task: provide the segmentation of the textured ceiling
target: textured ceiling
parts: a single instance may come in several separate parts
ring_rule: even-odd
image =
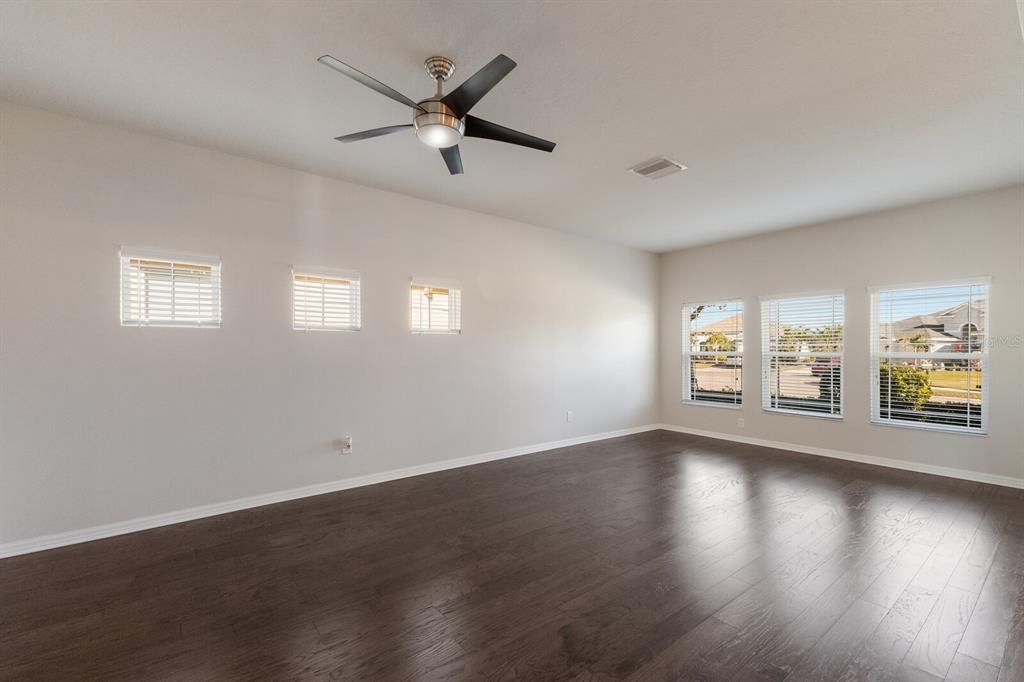
[[[704,2],[174,2],[7,2],[0,3],[0,97],[457,206],[658,251],[725,239],[938,197],[1006,185],[1024,179],[1024,46],[1015,0],[955,2],[792,1]],[[472,113],[559,142],[552,155],[478,139],[463,141],[464,176],[450,177],[437,153],[417,142],[411,132],[344,146],[330,139],[338,134],[409,121],[411,111],[315,63],[326,51],[418,100],[432,93],[421,62],[435,52],[456,60],[455,84],[502,51],[520,64]],[[689,171],[652,182],[627,174],[625,169],[659,153],[687,163]]]

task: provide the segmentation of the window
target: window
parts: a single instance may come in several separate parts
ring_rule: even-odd
[[[987,427],[987,379],[982,380],[988,369],[988,280],[973,280],[908,288],[885,288],[872,291],[871,361],[872,377],[872,420],[877,423],[894,424],[963,432],[984,433]]]
[[[684,305],[682,312],[683,334],[683,401],[732,406],[739,406],[742,401],[743,315],[743,305],[741,301],[727,301],[717,303]]]
[[[803,297],[767,299],[761,300],[762,350],[762,407],[767,410],[822,416],[842,417],[842,379],[844,324],[844,294],[838,293]]]
[[[221,327],[221,263],[217,258],[168,254],[124,248],[120,252],[121,288],[121,326]]]
[[[292,270],[293,290],[293,329],[304,331],[356,331],[360,329],[361,321],[360,298],[360,278],[357,272],[297,266]]]
[[[455,284],[428,284],[414,279],[410,286],[410,328],[413,333],[428,333],[457,334],[461,332],[461,289]]]

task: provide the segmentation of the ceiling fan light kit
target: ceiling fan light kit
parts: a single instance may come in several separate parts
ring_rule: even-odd
[[[446,96],[443,92],[443,85],[455,72],[455,63],[444,56],[431,56],[425,60],[424,67],[428,76],[436,83],[435,96],[416,102],[370,76],[329,55],[323,55],[317,60],[322,64],[414,110],[413,123],[388,126],[336,137],[339,142],[348,143],[395,133],[411,127],[420,141],[429,146],[439,149],[451,175],[463,173],[459,144],[464,137],[478,137],[550,152],[554,149],[555,143],[468,115],[470,109],[516,66],[515,62],[503,54],[498,56]]]
[[[465,120],[458,117],[453,110],[438,99],[422,100],[419,104],[425,112],[414,115],[414,125],[417,137],[420,141],[429,146],[439,148],[451,147],[457,145],[461,140],[465,132]]]

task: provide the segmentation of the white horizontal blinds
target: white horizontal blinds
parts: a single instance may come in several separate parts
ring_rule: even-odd
[[[844,296],[840,293],[813,296],[770,299],[761,301],[762,373],[762,406],[766,409],[837,417],[842,415],[842,368],[844,333]]]
[[[305,268],[294,268],[293,273],[293,326],[294,330],[311,331],[329,330],[338,331],[358,331],[361,325],[360,294],[360,279],[358,273],[343,271],[330,272]]]
[[[725,301],[716,303],[684,305],[682,313],[683,335],[683,401],[739,406],[742,402],[743,314],[743,305],[741,301]]]
[[[872,345],[872,417],[873,421],[970,432],[985,432],[987,416],[987,384],[984,375],[988,368],[988,281],[973,281],[908,288],[874,291],[872,295],[871,341]]]
[[[167,255],[123,249],[121,253],[121,322],[123,326],[212,327],[221,327],[220,277],[221,269],[219,260],[212,258]]]
[[[410,331],[421,333],[459,333],[461,329],[461,289],[453,286],[436,286],[414,282],[410,286]]]

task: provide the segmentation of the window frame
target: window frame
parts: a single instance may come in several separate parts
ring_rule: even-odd
[[[870,402],[869,421],[872,425],[982,437],[989,436],[990,395],[991,373],[990,358],[992,277],[984,276],[891,285],[878,285],[869,287],[869,396]],[[879,300],[881,293],[950,287],[984,286],[984,307],[985,318],[984,341],[980,353],[951,352],[935,353],[908,351],[880,351],[880,329]],[[880,384],[880,364],[883,359],[893,360],[898,358],[952,359],[956,360],[977,359],[982,368],[981,407],[981,423],[979,427],[922,423],[906,420],[885,419],[881,417]]]
[[[417,335],[461,335],[463,330],[462,317],[463,313],[462,308],[463,290],[460,282],[442,278],[413,276],[409,280],[406,290],[407,310],[407,323],[410,334]],[[412,294],[414,286],[432,289],[443,289],[448,292],[449,300],[448,327],[434,329],[421,326],[417,327],[413,326],[413,309]],[[452,327],[453,315],[457,326]]]
[[[846,365],[845,354],[846,344],[847,316],[846,294],[845,290],[828,290],[812,292],[763,296],[759,298],[761,321],[761,403],[762,411],[772,413],[824,419],[832,421],[843,421],[845,414],[845,371]],[[823,353],[779,352],[771,353],[769,345],[770,335],[767,328],[766,307],[770,303],[790,300],[813,299],[839,296],[842,302],[841,324],[843,332],[841,342],[842,351]],[[835,414],[771,406],[771,358],[776,357],[805,357],[811,355],[818,356],[839,357],[839,412]]]
[[[292,265],[291,272],[292,295],[291,300],[292,316],[292,330],[305,333],[312,332],[356,332],[361,331],[362,316],[362,281],[360,273],[354,269],[331,268],[316,266]],[[296,326],[296,277],[311,277],[318,277],[326,279],[344,280],[354,287],[354,300],[349,315],[355,318],[355,325],[346,327],[321,326]]]
[[[682,339],[682,371],[681,404],[707,406],[726,409],[741,410],[744,404],[745,383],[744,378],[746,346],[746,307],[741,297],[731,297],[708,302],[683,303],[681,307]],[[690,310],[697,307],[725,306],[738,305],[742,321],[741,327],[742,351],[701,351],[694,353],[691,349],[692,328],[691,330]],[[690,359],[694,356],[722,356],[740,358],[740,385],[739,400],[731,402],[695,399],[692,395],[692,376]]]
[[[136,328],[176,328],[221,329],[223,324],[222,295],[222,282],[223,274],[222,261],[219,256],[214,256],[128,246],[121,246],[118,253],[119,269],[119,306],[120,326]],[[210,267],[211,316],[209,320],[198,318],[189,321],[165,320],[154,322],[142,318],[141,302],[139,308],[140,318],[131,318],[131,304],[125,300],[131,297],[131,290],[126,290],[125,286],[131,274],[130,265],[133,260],[170,263],[172,276],[174,265]]]

